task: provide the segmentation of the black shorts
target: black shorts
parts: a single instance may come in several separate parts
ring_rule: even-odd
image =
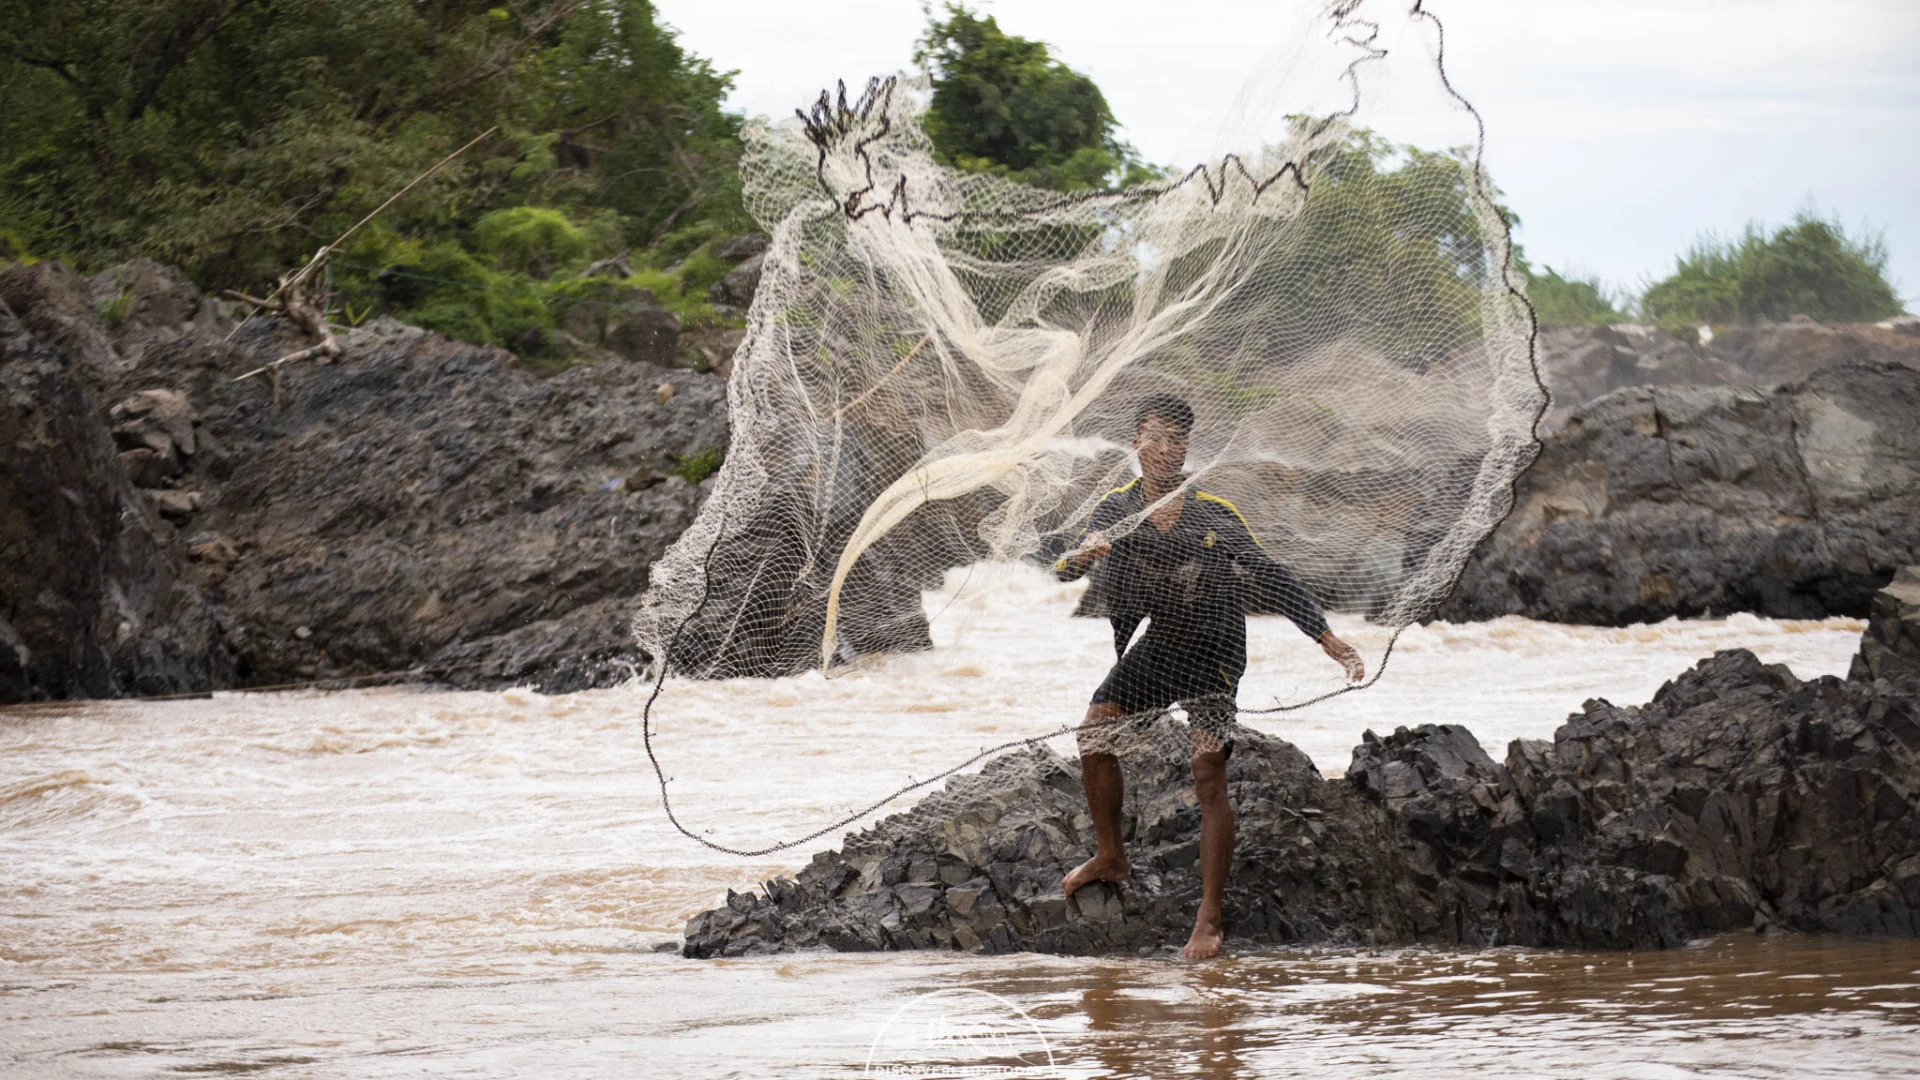
[[[1191,726],[1212,736],[1230,757],[1233,746],[1230,734],[1237,711],[1237,686],[1245,667],[1244,649],[1234,650],[1156,639],[1151,629],[1119,659],[1092,696],[1092,704],[1113,704],[1124,710],[1127,715],[1149,717],[1178,703],[1186,712]]]

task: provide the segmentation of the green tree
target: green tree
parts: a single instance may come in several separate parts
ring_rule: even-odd
[[[1470,168],[1462,151],[1436,152],[1392,143],[1361,129],[1320,159],[1306,172],[1311,188],[1296,223],[1299,238],[1283,247],[1284,259],[1265,268],[1294,308],[1311,313],[1319,334],[1369,341],[1388,350],[1408,349],[1417,341],[1471,338],[1479,333],[1481,292],[1498,269],[1487,264],[1482,227],[1469,197]]]
[[[622,248],[652,248],[674,262],[713,236],[747,227],[737,180],[739,118],[721,108],[731,77],[682,49],[645,0],[11,0],[0,36],[0,250],[61,256],[91,271],[140,254],[180,264],[204,287],[259,287],[309,256],[443,156],[491,126],[500,130],[381,214],[335,262],[334,283],[361,309],[384,297],[397,313],[476,340],[519,343],[553,322],[546,281]]]
[[[1798,314],[1829,322],[1870,321],[1902,314],[1904,310],[1885,274],[1888,253],[1878,234],[1857,240],[1848,236],[1840,223],[1804,210],[1769,236],[1758,223],[1750,223],[1736,240],[1704,236],[1677,260],[1674,273],[1647,288],[1641,302],[1643,316],[1664,327],[1788,320]]]
[[[1146,179],[1154,174],[1139,161],[1135,150],[1116,136],[1116,121],[1102,93],[1092,80],[1051,57],[1046,44],[1003,33],[992,16],[980,16],[955,3],[946,5],[943,19],[928,11],[929,22],[913,56],[932,73],[933,96],[924,123],[941,161],[966,170],[996,173],[1037,186],[1061,190],[1097,188]]]

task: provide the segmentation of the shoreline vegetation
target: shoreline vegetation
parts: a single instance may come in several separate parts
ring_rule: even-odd
[[[360,229],[327,263],[324,307],[329,319],[349,328],[383,315],[474,344],[501,345],[541,372],[556,372],[589,356],[574,321],[641,292],[688,327],[720,332],[741,327],[741,307],[721,284],[736,263],[724,245],[756,228],[739,181],[742,118],[724,107],[734,76],[684,49],[647,0],[552,0],[504,6],[365,0],[347,20],[321,6],[230,0],[212,4],[141,0],[103,7],[61,8],[47,20],[21,20],[0,34],[0,93],[13,106],[0,124],[0,261],[59,260],[90,276],[140,257],[177,266],[210,295],[233,289],[256,294],[480,131],[494,132]],[[1095,82],[990,17],[953,4],[933,6],[909,55],[931,78],[925,127],[943,163],[1063,191],[1122,186],[1167,173],[1118,137],[1119,123]],[[1781,227],[1752,223],[1736,238],[1700,237],[1666,277],[1633,291],[1531,262],[1517,245],[1515,261],[1543,325],[1588,327],[1639,321],[1675,333],[1806,317],[1832,323],[1873,322],[1905,314],[1886,276],[1886,245],[1871,228],[1854,235],[1810,205]],[[1357,133],[1329,176],[1360,162],[1442,200],[1449,180],[1434,154]]]

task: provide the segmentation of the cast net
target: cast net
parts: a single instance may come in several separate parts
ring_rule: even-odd
[[[1178,565],[1145,582],[1121,553],[1169,543],[1149,514],[1178,501],[1203,593],[1227,591],[1241,613],[1282,612],[1314,634],[1317,614],[1374,629],[1353,642],[1376,679],[1398,629],[1431,613],[1510,505],[1512,483],[1538,451],[1532,428],[1545,400],[1532,360],[1532,316],[1509,271],[1508,231],[1481,163],[1478,119],[1441,73],[1438,25],[1416,7],[1371,16],[1345,3],[1299,44],[1279,79],[1244,97],[1229,148],[1198,167],[1124,190],[1064,194],[939,165],[919,121],[928,87],[902,77],[827,96],[794,120],[749,125],[743,175],[748,206],[772,238],[730,381],[731,445],[699,518],[656,566],[633,627],[641,646],[663,663],[647,722],[665,727],[674,702],[668,679],[787,678],[932,646],[926,597],[957,566],[1024,562],[1052,571],[1097,522],[1115,555],[1092,563],[1082,612],[1116,615],[1116,651],[1178,585]],[[1157,500],[1143,497],[1132,448],[1143,402],[1172,396],[1192,409],[1184,480]],[[1237,700],[1223,675],[1215,734],[1229,739],[1237,722],[1356,686],[1304,636],[1291,663],[1312,671],[1292,700]],[[1200,668],[1221,669],[1231,641],[1188,629],[1163,642],[1149,682],[1174,684],[1190,714]],[[1117,752],[1188,755],[1142,690],[1105,745]],[[1425,150],[1394,141],[1369,108],[1380,84]],[[1319,73],[1344,99],[1316,115],[1288,94]],[[1031,738],[1069,733],[1078,715],[1033,715]],[[1284,566],[1311,609],[1252,564]],[[1092,690],[1103,671],[1061,671]],[[1222,558],[1243,530],[1256,550]]]

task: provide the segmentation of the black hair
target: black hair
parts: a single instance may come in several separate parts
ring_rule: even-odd
[[[1190,432],[1194,424],[1194,413],[1190,405],[1183,399],[1170,393],[1159,393],[1149,397],[1142,402],[1136,413],[1136,432],[1149,417],[1158,417],[1176,426],[1183,432]]]

